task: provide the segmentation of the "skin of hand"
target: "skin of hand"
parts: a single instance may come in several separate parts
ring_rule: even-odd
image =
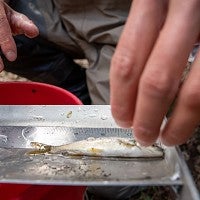
[[[15,11],[8,6],[4,1],[0,0],[0,44],[1,50],[2,52],[9,61],[14,61],[17,57],[17,50],[15,42],[12,35],[16,35],[23,34],[30,38],[36,37],[39,33],[39,29],[35,26],[33,22],[24,15]],[[0,57],[0,71],[2,71],[4,66],[3,63],[2,59]]]
[[[114,119],[121,127],[133,127],[134,135],[137,141],[142,145],[146,146],[150,145],[159,139],[167,146],[172,146],[184,143],[192,134],[195,128],[200,123],[200,53],[198,53],[186,80],[181,87],[179,87],[182,74],[185,68],[190,53],[200,34],[200,0],[147,0],[134,0],[132,4],[128,18],[111,62],[110,80],[111,94],[111,108]],[[160,129],[164,117],[173,101],[176,95],[177,98],[174,110],[164,129]]]

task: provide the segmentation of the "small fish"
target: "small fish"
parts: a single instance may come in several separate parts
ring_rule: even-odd
[[[37,149],[28,153],[31,154],[39,154],[46,153],[55,154],[59,154],[75,156],[82,156],[105,157],[128,158],[163,158],[164,156],[164,149],[156,144],[148,147],[145,147],[141,146],[133,139],[117,137],[102,137],[100,138],[89,138],[85,140],[77,141],[68,144],[57,146],[46,145],[41,143],[35,142],[31,142],[31,146]]]

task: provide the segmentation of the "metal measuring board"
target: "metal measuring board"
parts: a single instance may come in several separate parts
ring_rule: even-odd
[[[165,153],[163,159],[127,159],[117,158],[113,159],[103,158],[99,159],[86,157],[72,157],[54,154],[54,155],[43,154],[34,156],[26,153],[30,151],[30,141],[35,141],[51,145],[60,145],[85,139],[89,137],[108,137],[112,136],[123,137],[133,137],[134,133],[131,129],[123,129],[117,126],[112,117],[110,106],[83,106],[50,106],[43,105],[39,106],[0,106],[0,183],[7,183],[47,184],[60,185],[79,185],[118,186],[122,185],[139,186],[171,186],[178,189],[177,194],[178,199],[199,199],[199,195],[191,175],[178,147],[163,147]]]

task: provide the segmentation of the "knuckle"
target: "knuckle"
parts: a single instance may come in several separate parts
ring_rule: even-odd
[[[16,46],[14,41],[13,38],[9,37],[3,37],[1,38],[0,39],[0,44],[2,52],[4,52],[4,53],[9,50],[17,51],[16,50]]]
[[[1,15],[0,16],[0,24],[1,24],[5,21],[5,17]]]
[[[114,55],[112,59],[112,66],[114,66],[114,69],[117,77],[122,77],[120,78],[125,79],[127,80],[133,76],[135,73],[136,75],[136,68],[137,68],[133,57],[126,55],[117,53],[117,54]]]
[[[10,46],[11,40],[11,38],[10,37],[2,36],[0,39],[0,45],[3,46]]]
[[[157,98],[160,98],[171,99],[173,95],[174,95],[178,88],[178,84],[176,83],[177,81],[173,79],[166,75],[161,75],[157,73],[155,74],[150,73],[150,74],[143,76],[141,80],[141,86],[144,91],[145,92],[151,96],[153,96]]]
[[[6,15],[2,14],[0,14],[0,25],[3,26],[6,22],[7,20]]]

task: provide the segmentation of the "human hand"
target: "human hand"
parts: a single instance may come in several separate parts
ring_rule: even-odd
[[[17,51],[15,42],[13,38],[13,35],[25,34],[26,36],[31,38],[35,37],[39,34],[39,30],[38,29],[31,20],[30,20],[24,15],[15,11],[8,6],[3,0],[0,0],[0,44],[1,50],[2,52],[9,61],[13,61],[16,59],[17,55]],[[3,63],[2,59],[0,57],[0,71],[2,71],[4,66]]]
[[[123,127],[133,127],[135,137],[137,141],[143,145],[148,146],[160,138],[163,144],[170,146],[182,144],[192,135],[193,131],[198,124],[200,120],[200,53],[197,55],[187,79],[183,84],[181,88],[179,88],[181,76],[186,65],[189,54],[200,33],[200,0],[161,0],[163,1],[149,0],[134,0],[126,23],[111,63],[110,81],[111,89],[111,107],[113,116],[118,124]],[[176,95],[177,97],[177,102],[171,117],[164,129],[160,131],[161,123]]]

